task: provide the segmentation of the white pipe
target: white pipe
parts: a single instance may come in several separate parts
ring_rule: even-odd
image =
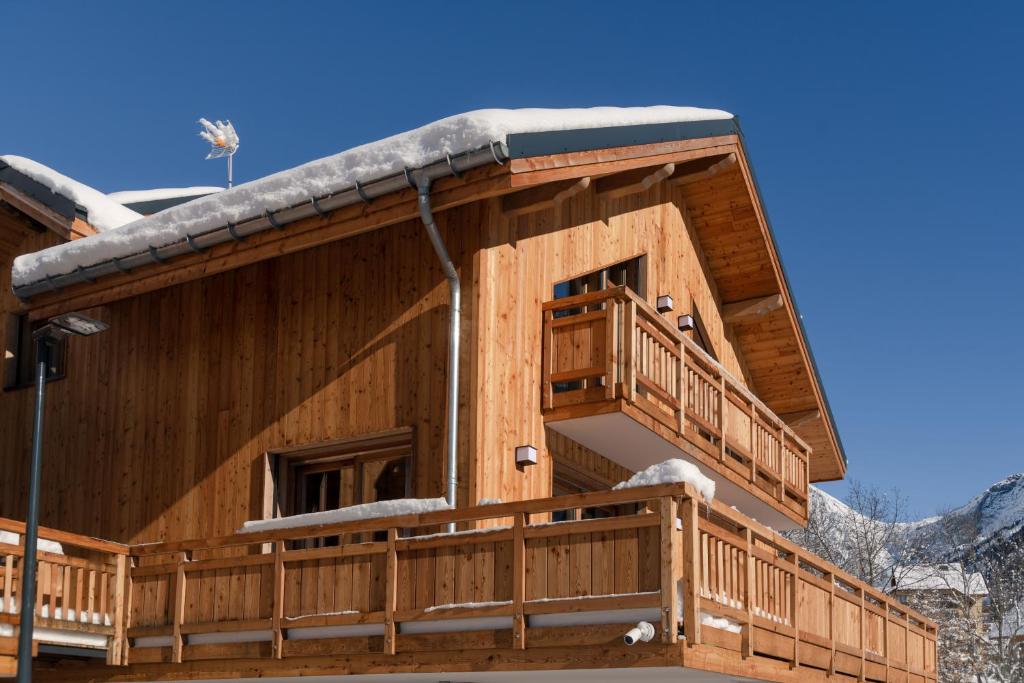
[[[633,628],[626,633],[623,638],[625,644],[631,646],[638,642],[648,642],[652,640],[656,633],[653,625],[645,621],[641,621]]]

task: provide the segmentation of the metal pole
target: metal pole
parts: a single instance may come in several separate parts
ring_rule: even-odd
[[[228,189],[232,188],[233,180],[233,154],[228,154],[227,158],[228,172]]]
[[[41,462],[43,417],[47,366],[51,337],[44,335],[37,338],[36,343],[37,364],[35,410],[28,504],[28,511],[24,536],[24,553],[22,559],[20,586],[20,618],[16,683],[32,683],[32,655],[33,625],[36,588],[36,562],[38,531],[38,516]]]

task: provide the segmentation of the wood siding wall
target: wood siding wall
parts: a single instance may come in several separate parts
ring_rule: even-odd
[[[697,239],[690,225],[680,189],[664,183],[644,192],[612,199],[600,198],[592,187],[556,208],[510,218],[502,216],[491,223],[478,258],[479,281],[488,283],[478,288],[476,381],[478,401],[474,437],[476,451],[486,455],[476,460],[474,500],[487,497],[508,500],[550,496],[551,454],[542,420],[539,379],[541,372],[542,304],[552,298],[554,283],[642,254],[647,256],[647,298],[651,303],[660,294],[670,294],[676,307],[669,317],[690,312],[694,301],[721,362],[735,376],[748,381],[744,364],[721,317],[721,303]],[[539,463],[524,470],[516,468],[512,454],[516,445],[531,444],[539,449]]]
[[[91,312],[110,323],[110,330],[93,338],[71,340],[67,378],[48,385],[41,521],[56,528],[134,542],[225,534],[262,513],[266,451],[284,447],[411,426],[415,431],[415,494],[422,497],[442,494],[448,290],[421,224],[414,221],[109,305]],[[4,476],[0,478],[0,515],[22,519],[31,430],[32,390],[21,390],[0,395],[0,432]],[[447,237],[455,258],[473,251],[473,232]],[[445,214],[450,218],[473,215],[473,209]],[[466,306],[467,329],[472,330],[472,311]]]
[[[265,510],[265,453],[274,449],[410,426],[416,433],[415,496],[442,494],[448,289],[419,221],[409,222],[119,302],[94,311],[112,327],[97,338],[71,340],[67,378],[49,385],[42,520],[53,527],[130,542],[226,534]],[[486,498],[514,500],[550,496],[552,466],[540,409],[541,309],[556,282],[641,254],[647,254],[647,295],[672,294],[678,313],[690,312],[694,300],[724,366],[745,379],[744,365],[721,322],[719,300],[677,189],[663,184],[647,192],[616,199],[599,199],[592,189],[553,210],[511,218],[500,213],[500,200],[481,201],[439,214],[438,219],[463,278],[463,350],[460,449],[460,505]],[[22,518],[31,426],[31,390],[0,395],[0,441],[5,475],[0,481],[0,515]],[[540,464],[516,469],[513,448],[529,443],[539,448]]]

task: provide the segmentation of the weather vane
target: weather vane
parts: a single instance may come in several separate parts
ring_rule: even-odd
[[[230,120],[223,122],[219,120],[213,123],[203,117],[198,120],[204,130],[200,131],[199,136],[211,144],[211,149],[205,159],[211,159],[227,157],[228,179],[228,187],[232,188],[233,178],[233,157],[239,146],[239,138]]]

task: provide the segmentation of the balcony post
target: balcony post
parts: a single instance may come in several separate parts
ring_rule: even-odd
[[[701,558],[700,535],[698,525],[699,514],[697,501],[691,494],[680,502],[680,510],[682,521],[683,553],[683,583],[684,597],[683,613],[684,633],[690,647],[701,643],[700,605],[700,566]]]
[[[719,455],[720,461],[724,462],[726,457],[727,441],[727,406],[728,400],[726,396],[727,386],[725,374],[719,369],[719,389],[720,393],[719,400],[719,413],[720,431],[721,433]]]
[[[633,402],[635,398],[636,376],[635,360],[636,350],[636,302],[629,298],[625,303],[622,319],[623,341],[622,377],[623,387],[623,396],[628,402]]]
[[[866,626],[865,595],[863,585],[858,588],[860,596],[860,657],[861,661],[859,681],[866,681]]]
[[[801,570],[800,563],[800,555],[795,550],[792,554],[793,567],[793,583],[791,593],[791,603],[790,607],[791,623],[794,633],[794,643],[793,656],[791,668],[796,669],[800,663],[800,624],[799,611],[800,607],[799,594],[801,583],[799,574]]]
[[[526,571],[525,556],[525,544],[524,529],[526,521],[526,513],[520,512],[514,514],[513,525],[513,585],[512,589],[513,613],[513,649],[526,649],[525,617],[524,612]]]
[[[181,629],[184,618],[185,604],[186,576],[184,567],[187,557],[187,553],[180,553],[178,557],[175,577],[174,600],[171,613],[172,627],[172,663],[181,663],[183,658],[183,650],[184,642]]]
[[[618,367],[618,321],[620,302],[614,298],[607,300],[605,310],[606,352],[605,398],[611,400],[615,398],[617,393],[617,384],[619,376]]]
[[[830,653],[830,661],[828,671],[830,676],[835,676],[835,656],[836,652],[835,633],[835,609],[834,605],[835,593],[835,577],[830,571],[826,576],[830,588],[828,604],[829,608],[829,617],[828,626]]]
[[[746,610],[747,622],[743,628],[742,633],[741,655],[744,659],[754,655],[753,642],[754,638],[753,605],[753,596],[756,584],[755,573],[755,560],[753,550],[753,542],[752,533],[749,527],[745,529],[746,549],[746,573],[745,577],[746,591],[744,601]]]
[[[550,379],[553,360],[551,351],[553,347],[553,330],[552,326],[553,316],[553,311],[547,309],[543,314],[543,323],[542,364],[542,409],[550,409],[554,406],[553,395],[554,391],[553,384]]]
[[[274,562],[272,616],[272,657],[280,660],[283,656],[283,625],[285,578],[283,555],[284,549],[284,541],[279,540],[274,542]]]
[[[387,533],[387,544],[385,588],[386,593],[385,612],[385,625],[384,648],[385,654],[394,655],[396,651],[396,627],[394,615],[397,604],[398,580],[396,543],[397,539],[397,528],[391,527]]]
[[[677,552],[677,541],[678,535],[676,527],[677,507],[675,498],[671,496],[664,496],[660,500],[661,568],[662,643],[676,643],[678,639],[677,592],[677,581],[681,574]]]
[[[785,428],[780,419],[779,434],[779,474],[780,478],[779,491],[779,498],[780,502],[784,502],[786,497],[786,465]]]
[[[116,566],[114,592],[112,597],[114,610],[113,621],[114,631],[107,654],[107,665],[120,665],[124,663],[125,627],[124,621],[125,613],[124,605],[126,598],[127,574],[127,555],[118,554],[115,561]],[[65,601],[70,593],[69,589],[64,590]]]

